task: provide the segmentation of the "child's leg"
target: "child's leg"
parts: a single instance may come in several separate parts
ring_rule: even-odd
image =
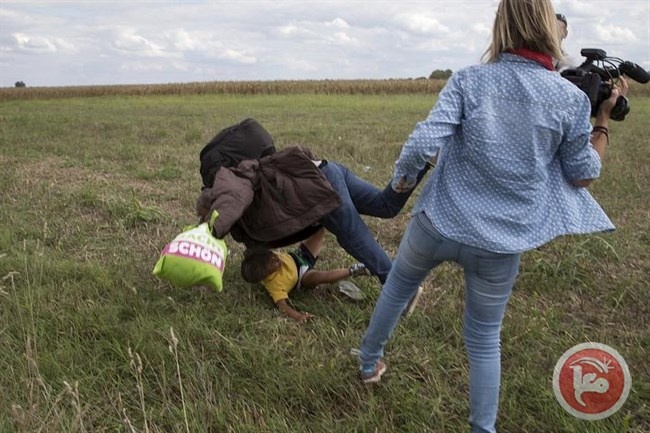
[[[321,228],[316,232],[304,241],[302,243],[312,255],[314,258],[318,258],[320,254],[324,240],[325,233],[325,229]]]
[[[349,269],[343,268],[344,269],[324,270],[318,270],[310,269],[303,275],[301,283],[302,286],[312,288],[322,284],[328,284],[335,283],[350,277],[351,274]]]

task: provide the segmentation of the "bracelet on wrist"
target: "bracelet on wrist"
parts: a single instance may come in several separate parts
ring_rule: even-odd
[[[598,133],[603,134],[606,138],[607,142],[607,146],[609,146],[609,141],[608,128],[603,126],[594,126],[592,129],[592,136],[594,132],[595,133]]]

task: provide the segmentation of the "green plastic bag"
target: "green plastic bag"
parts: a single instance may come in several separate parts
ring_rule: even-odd
[[[219,292],[223,289],[222,277],[225,266],[227,254],[227,246],[223,240],[215,238],[210,232],[218,213],[214,210],[209,223],[203,223],[197,226],[189,226],[165,246],[153,270],[153,274],[179,287],[207,286]]]

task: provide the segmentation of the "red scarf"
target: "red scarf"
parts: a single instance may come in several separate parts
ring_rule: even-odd
[[[509,53],[514,54],[539,63],[547,69],[553,71],[555,70],[553,63],[552,57],[549,55],[534,51],[524,48],[518,48],[516,49],[508,50]]]

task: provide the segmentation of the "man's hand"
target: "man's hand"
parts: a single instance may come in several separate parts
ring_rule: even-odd
[[[393,188],[395,192],[400,193],[404,193],[408,192],[414,188],[415,184],[415,182],[408,183],[406,176],[403,176],[398,182],[394,188]]]
[[[402,176],[397,183],[392,189],[397,193],[405,193],[409,192],[414,189],[416,185],[422,178],[431,168],[435,167],[438,156],[437,152],[430,160],[426,162],[424,169],[419,172],[418,176],[409,181],[406,175]]]

